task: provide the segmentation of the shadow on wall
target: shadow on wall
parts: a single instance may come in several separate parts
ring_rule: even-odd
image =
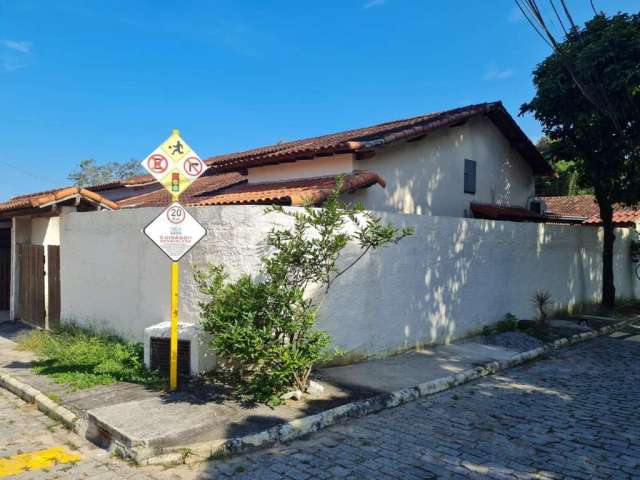
[[[543,288],[550,291],[558,307],[597,299],[600,287],[600,243],[595,229],[582,227],[389,214],[384,217],[397,224],[416,226],[416,235],[386,249],[370,253],[355,267],[338,280],[321,306],[318,321],[319,327],[327,330],[333,337],[335,346],[358,356],[392,353],[426,344],[448,342],[477,331],[485,325],[496,322],[509,311],[520,318],[531,318],[535,314],[530,300],[536,290]],[[617,284],[621,295],[632,296],[633,289],[628,272],[628,259],[621,239],[617,256]],[[347,265],[357,253],[355,248],[349,250],[343,261]]]
[[[508,311],[524,319],[534,314],[529,301],[536,289],[546,288],[560,305],[598,299],[600,286],[601,233],[595,228],[585,227],[490,221],[448,217],[377,212],[386,220],[400,226],[415,226],[415,235],[387,248],[367,254],[360,263],[338,279],[319,309],[318,326],[333,335],[334,346],[357,355],[385,354],[426,343],[450,341],[498,320]],[[158,211],[151,209],[137,209],[129,211],[73,214],[65,221],[61,251],[63,319],[77,319],[82,326],[101,325],[125,338],[142,340],[145,327],[169,319],[169,262],[139,231]],[[244,273],[257,273],[262,242],[270,228],[291,226],[291,218],[275,214],[265,215],[262,206],[196,207],[191,211],[210,233],[181,262],[180,321],[197,323],[200,318],[200,295],[193,279],[194,266],[210,263],[223,265],[233,279]],[[615,263],[616,286],[620,296],[632,297],[635,289],[628,248],[629,232],[619,231],[617,235]],[[341,261],[346,266],[359,251],[350,245]]]

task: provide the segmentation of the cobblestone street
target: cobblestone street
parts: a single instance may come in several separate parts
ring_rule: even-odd
[[[552,357],[418,401],[344,424],[281,447],[197,466],[184,465],[172,468],[130,466],[63,429],[36,410],[5,391],[0,389],[0,458],[60,445],[81,456],[82,460],[74,464],[60,464],[48,469],[34,470],[18,475],[17,479],[88,478],[94,479],[141,478],[327,479],[334,478],[359,479],[499,478],[640,478],[640,333],[631,329],[614,337],[603,337],[561,351]]]
[[[457,388],[436,396],[354,421],[313,435],[309,440],[296,442],[284,447],[209,465],[204,474],[210,478],[282,479],[339,478],[355,479],[510,478],[640,478],[640,332],[636,329],[616,338],[602,337],[559,352],[556,356]]]
[[[27,404],[17,397],[0,387],[0,479],[15,478],[20,480],[41,479],[59,479],[71,480],[89,478],[93,480],[112,480],[130,478],[137,480],[142,480],[154,478],[116,458],[112,458],[107,452],[94,446],[85,440],[70,432],[37,410],[34,405]],[[34,468],[24,473],[3,476],[3,459],[11,459],[22,454],[42,451],[54,448],[60,448],[81,459],[74,463],[58,463],[46,468]],[[37,464],[37,460],[30,463]]]

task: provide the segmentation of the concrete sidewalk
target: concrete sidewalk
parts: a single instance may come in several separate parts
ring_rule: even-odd
[[[318,397],[305,396],[301,401],[289,401],[278,407],[249,404],[233,398],[224,387],[209,384],[195,385],[174,393],[148,390],[144,386],[123,383],[98,387],[72,392],[46,377],[34,374],[30,368],[32,353],[16,351],[15,337],[25,327],[0,323],[0,371],[11,375],[52,397],[60,404],[89,423],[88,436],[93,440],[107,445],[115,443],[129,450],[161,451],[166,448],[204,442],[222,443],[230,439],[258,433],[278,425],[325,411],[341,405],[397,391],[464,371],[492,361],[508,360],[520,352],[468,341],[411,352],[389,358],[340,367],[322,369],[316,375],[326,390]]]
[[[390,357],[345,366],[323,369],[318,372],[319,377],[325,382],[351,389],[365,389],[378,393],[389,393],[457,373],[491,361],[508,359],[519,353],[513,350],[472,342],[464,342],[421,349]]]

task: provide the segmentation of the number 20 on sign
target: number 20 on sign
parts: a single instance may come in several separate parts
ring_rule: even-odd
[[[169,138],[165,141],[141,162],[142,166],[167,190],[171,197],[172,204],[143,229],[145,235],[163,251],[171,260],[171,328],[170,351],[170,389],[174,391],[177,387],[178,308],[179,304],[179,260],[206,235],[206,230],[187,211],[178,201],[181,194],[198,178],[203,174],[207,167],[200,158],[180,136],[178,131],[174,130]]]

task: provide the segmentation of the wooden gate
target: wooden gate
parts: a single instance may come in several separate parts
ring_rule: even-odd
[[[60,313],[61,309],[60,296],[60,246],[49,245],[47,248],[47,271],[48,293],[48,306],[47,310],[48,324],[48,329],[54,329],[60,327]]]
[[[10,257],[10,249],[8,248],[0,247],[0,311],[10,310],[10,274],[11,270],[10,265],[11,262]]]
[[[43,246],[18,244],[19,282],[20,317],[22,321],[41,328],[45,328],[45,293],[44,284],[45,274],[44,267],[45,259]]]

